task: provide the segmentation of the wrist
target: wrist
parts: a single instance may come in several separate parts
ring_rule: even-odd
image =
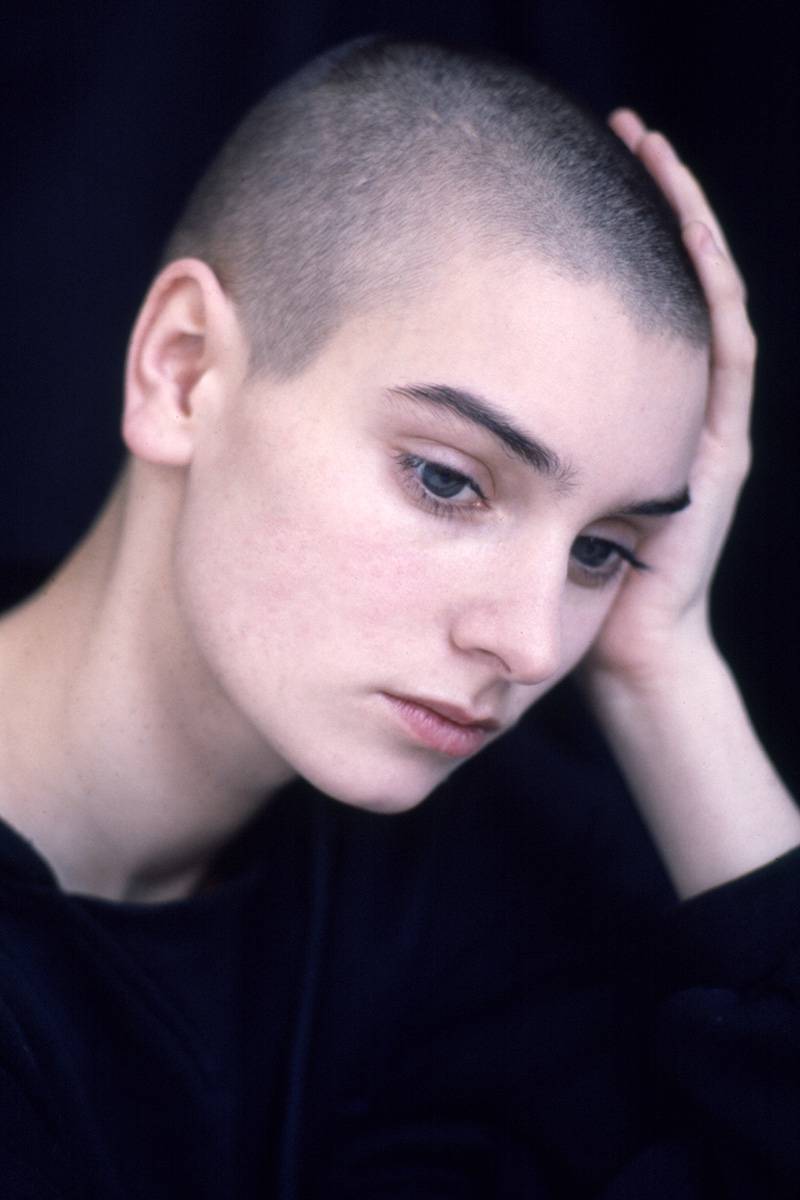
[[[680,896],[693,895],[759,867],[800,843],[800,812],[769,761],[750,722],[734,677],[712,640],[680,647],[660,669],[634,679],[608,672],[605,678],[595,673],[586,683],[598,720]]]

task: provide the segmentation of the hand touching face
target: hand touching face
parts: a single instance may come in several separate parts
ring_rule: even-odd
[[[744,286],[718,222],[700,186],[661,133],[648,132],[639,118],[628,110],[620,110],[611,116],[611,125],[652,174],[680,219],[685,242],[705,292],[711,319],[711,342],[705,418],[689,477],[691,505],[667,524],[653,530],[639,546],[648,570],[630,577],[621,591],[586,664],[595,684],[610,676],[640,686],[652,687],[669,678],[674,663],[690,661],[710,635],[708,624],[709,589],[750,462],[749,425],[756,343],[746,314]]]

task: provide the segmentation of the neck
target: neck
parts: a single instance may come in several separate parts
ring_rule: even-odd
[[[195,888],[214,854],[291,775],[289,768],[230,705],[205,670],[182,623],[170,588],[172,537],[182,482],[173,470],[149,478],[147,491],[131,504],[131,492],[138,487],[135,471],[127,470],[96,526],[51,583],[0,622],[0,752],[5,765],[0,785],[0,814],[36,846],[67,891],[150,903],[186,895]]]

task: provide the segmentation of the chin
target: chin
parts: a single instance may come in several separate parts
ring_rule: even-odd
[[[384,761],[380,764],[373,764],[369,767],[362,761],[357,770],[342,771],[324,763],[306,764],[298,771],[313,787],[336,801],[361,810],[389,815],[407,812],[421,804],[460,764],[454,761],[445,765],[428,761],[396,763]]]

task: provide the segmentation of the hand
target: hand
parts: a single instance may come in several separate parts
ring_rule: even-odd
[[[710,585],[750,463],[749,425],[755,357],[755,339],[746,314],[744,286],[717,220],[699,184],[661,133],[649,132],[636,114],[623,108],[610,115],[610,127],[642,161],[679,217],[685,243],[708,301],[711,323],[709,386],[705,421],[689,480],[691,506],[662,524],[637,547],[637,555],[652,568],[646,572],[629,572],[583,667],[589,688],[611,680],[646,689],[668,679],[672,670],[691,661],[698,651],[712,646],[708,617]]]

